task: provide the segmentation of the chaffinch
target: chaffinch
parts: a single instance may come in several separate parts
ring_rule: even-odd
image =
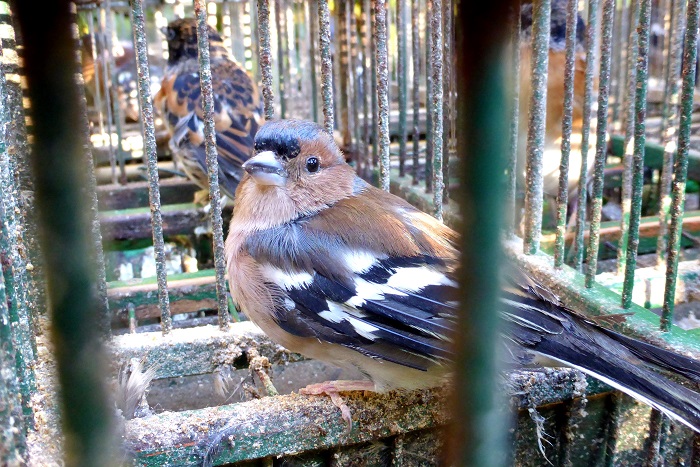
[[[566,40],[566,11],[568,0],[553,0],[551,6],[551,15],[547,83],[546,121],[542,171],[544,182],[544,193],[551,196],[557,196],[560,170],[562,133],[562,122],[564,114],[564,91],[566,56],[565,46]],[[571,149],[568,175],[570,200],[574,200],[577,191],[581,168],[581,137],[583,125],[583,113],[586,59],[585,52],[585,24],[581,16],[577,14],[573,105]],[[519,118],[518,164],[520,169],[518,173],[520,184],[524,181],[530,100],[532,93],[531,81],[532,37],[532,3],[524,3],[521,9],[521,42]],[[595,146],[595,126],[590,133],[586,173],[591,173],[594,164]]]
[[[204,143],[203,103],[201,94],[197,44],[196,21],[192,18],[174,20],[164,30],[168,43],[169,56],[164,78],[160,90],[154,97],[155,106],[163,113],[171,133],[170,146],[174,157],[182,166],[187,176],[201,188],[208,191],[208,181]],[[245,70],[230,58],[221,37],[213,28],[209,27],[208,32],[214,105],[214,117],[219,168],[219,182],[222,193],[232,199],[242,174],[241,166],[250,156],[253,145],[253,139],[261,120],[261,103],[257,87]]]
[[[330,395],[349,421],[349,415],[337,392],[354,389],[384,391],[400,388],[422,388],[441,384],[448,375],[455,321],[460,311],[457,272],[459,261],[457,233],[398,197],[367,184],[346,163],[333,138],[315,123],[290,120],[268,121],[255,136],[255,155],[244,164],[245,174],[237,191],[234,213],[226,243],[230,287],[233,298],[250,319],[279,344],[295,352],[344,367],[358,368],[368,379],[357,383],[329,382],[307,388],[305,393]],[[503,291],[501,307],[508,354],[516,364],[551,363],[575,367],[659,409],[700,431],[700,395],[650,370],[654,365],[700,383],[700,363],[605,329],[561,306],[553,294],[514,269]]]

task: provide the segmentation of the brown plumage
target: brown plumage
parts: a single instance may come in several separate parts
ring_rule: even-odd
[[[160,89],[154,98],[156,106],[164,116],[171,134],[170,145],[174,157],[182,166],[188,177],[203,189],[208,190],[208,181],[204,143],[203,104],[201,92],[197,45],[196,23],[194,19],[188,18],[172,21],[164,31],[168,40],[169,57],[166,72]],[[209,26],[209,42],[214,103],[214,117],[219,168],[219,182],[222,193],[232,198],[242,175],[241,165],[249,158],[260,119],[260,100],[257,87],[245,70],[231,59],[219,34]]]
[[[395,196],[372,187],[354,174],[331,137],[316,123],[284,120],[265,123],[256,136],[254,156],[243,165],[246,173],[238,189],[226,249],[231,294],[244,313],[276,342],[303,355],[361,371],[369,381],[323,383],[304,389],[303,394],[329,394],[349,423],[351,415],[337,393],[346,390],[383,390],[434,386],[443,383],[453,357],[452,340],[459,308],[457,233]],[[507,279],[499,307],[508,363],[524,365],[558,364],[573,366],[663,411],[700,432],[700,397],[695,393],[652,370],[660,367],[690,381],[700,382],[700,364],[692,359],[622,336],[562,306],[555,293],[514,271]]]
[[[559,169],[561,157],[562,123],[564,114],[565,44],[566,4],[568,0],[554,0],[552,4],[547,90],[546,121],[543,163],[544,193],[555,197],[558,191]],[[581,167],[581,135],[583,123],[583,110],[586,58],[584,48],[585,41],[583,20],[579,16],[577,23],[577,38],[575,62],[573,114],[570,162],[569,169],[569,191],[571,200],[577,190]],[[524,180],[530,99],[532,94],[531,81],[531,65],[532,53],[531,42],[532,4],[524,4],[522,10],[522,21],[520,75],[518,163],[520,181]],[[590,134],[586,173],[590,173],[593,167],[595,150],[595,128],[593,127]]]

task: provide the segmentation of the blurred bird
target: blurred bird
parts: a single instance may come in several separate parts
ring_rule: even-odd
[[[564,113],[565,52],[566,32],[566,8],[568,0],[552,0],[547,85],[546,123],[542,173],[544,181],[544,194],[557,197],[561,156],[562,124]],[[569,172],[569,199],[573,201],[578,189],[581,167],[581,136],[583,124],[583,110],[586,58],[584,49],[585,43],[585,24],[581,16],[577,15],[572,133]],[[519,180],[522,185],[525,178],[526,149],[528,133],[528,122],[532,89],[531,85],[532,33],[532,3],[525,3],[521,9],[521,42],[519,117],[519,131],[518,152]],[[592,127],[587,163],[586,173],[590,173],[593,167],[595,150],[595,129]]]
[[[338,393],[347,390],[385,391],[400,388],[422,388],[441,384],[448,373],[459,303],[457,233],[398,197],[373,187],[358,177],[347,163],[332,137],[315,123],[289,120],[267,122],[255,136],[255,155],[243,165],[246,173],[238,189],[226,247],[231,295],[248,317],[275,341],[293,351],[341,366],[359,369],[369,380],[356,382],[338,381],[311,385],[301,392],[308,394],[329,394],[351,427],[350,414]],[[700,395],[651,370],[660,367],[693,382],[700,382],[700,362],[612,332],[560,305],[556,296],[515,270],[511,272],[500,303],[509,358],[515,363],[528,365],[546,363],[575,367],[660,410],[700,432]]]
[[[202,189],[204,193],[208,192],[208,181],[204,140],[203,100],[201,95],[197,45],[196,21],[191,18],[174,20],[164,30],[168,43],[169,54],[168,63],[160,91],[154,97],[155,104],[162,111],[171,133],[170,146],[174,157],[182,166],[188,177]],[[253,138],[257,130],[261,116],[261,104],[257,88],[246,71],[229,57],[221,37],[213,28],[209,27],[208,32],[214,105],[214,118],[219,168],[219,182],[222,193],[232,199],[242,175],[241,165],[249,158],[253,145]]]
[[[115,89],[118,103],[126,122],[138,122],[140,118],[140,109],[138,101],[136,62],[133,46],[130,42],[116,41],[113,47],[112,53],[115,67],[114,74],[116,81]],[[105,63],[109,62],[109,51],[103,46],[104,41],[102,35],[96,33],[96,43],[94,49],[96,60],[93,56],[93,46],[91,36],[87,34],[81,38],[81,55],[82,71],[85,84],[88,105],[95,105],[98,85],[100,96],[105,99],[105,89],[110,89],[112,85],[112,75],[105,80],[102,75]],[[161,60],[149,54],[149,69],[151,81],[151,89],[154,93],[159,90],[163,72]],[[157,130],[162,131],[162,129],[157,126]],[[99,81],[95,82],[96,77]]]

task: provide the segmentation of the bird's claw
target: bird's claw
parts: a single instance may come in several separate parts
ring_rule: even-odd
[[[331,401],[336,407],[340,409],[342,418],[346,421],[346,435],[352,431],[352,414],[349,408],[340,394],[341,391],[353,391],[357,390],[366,391],[374,391],[374,384],[370,381],[327,381],[327,382],[312,384],[300,389],[299,393],[305,395],[326,395],[330,397]]]

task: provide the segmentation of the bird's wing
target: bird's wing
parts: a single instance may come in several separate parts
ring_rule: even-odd
[[[232,195],[242,175],[241,165],[250,157],[260,120],[260,101],[257,88],[245,71],[232,61],[226,60],[217,60],[211,65],[214,108],[214,117],[219,168],[219,180],[223,189]],[[204,128],[203,105],[200,84],[200,74],[197,69],[165,78],[161,90],[162,108],[172,134],[170,145],[174,151],[183,150],[201,167],[202,172],[206,173],[206,157],[204,147]]]
[[[598,379],[627,394],[656,408],[672,418],[700,432],[700,395],[653,370],[660,368],[697,383],[700,379],[700,362],[666,350],[625,336],[604,328],[561,305],[553,294],[530,278],[523,280],[521,273],[517,273],[503,289],[500,310],[505,322],[503,333],[506,342],[513,344],[508,346],[511,355],[523,364],[553,361],[563,366],[570,366]]]
[[[454,258],[449,256],[439,257],[421,250],[420,243],[427,240],[412,237],[411,231],[415,229],[408,216],[390,227],[375,234],[364,234],[346,229],[348,218],[355,216],[356,203],[348,201],[335,206],[316,216],[257,233],[248,239],[245,248],[259,265],[264,279],[277,297],[275,316],[280,326],[291,335],[310,337],[351,348],[365,355],[423,370],[449,360],[452,355],[450,345],[457,309],[457,284],[454,279]],[[394,252],[381,249],[370,238],[374,235],[385,235],[384,241],[394,243]],[[368,222],[372,225],[371,217],[376,214],[365,209]],[[390,229],[399,229],[401,234],[390,235]]]

